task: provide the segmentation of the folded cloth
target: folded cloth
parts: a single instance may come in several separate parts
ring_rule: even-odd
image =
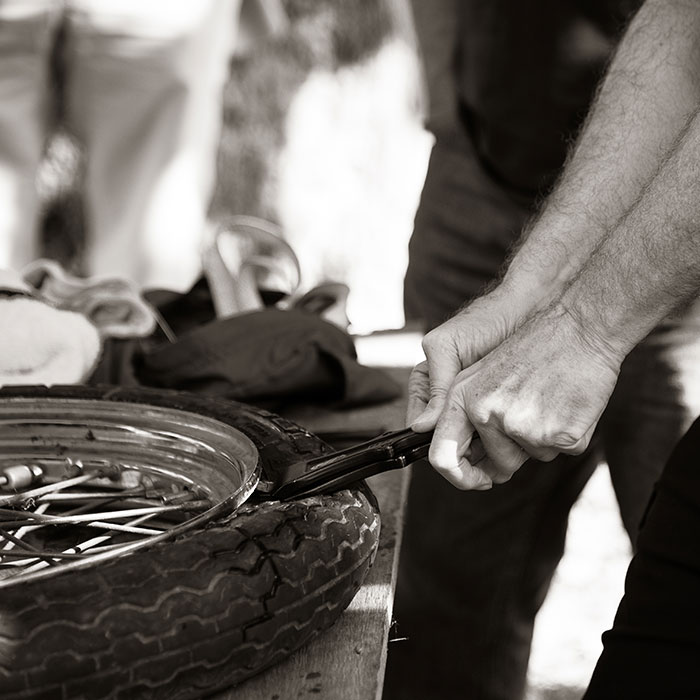
[[[155,312],[146,302],[135,284],[124,278],[97,277],[81,278],[67,273],[58,262],[40,258],[22,269],[20,276],[23,282],[30,287],[30,293],[37,298],[58,308],[82,313],[98,328],[103,336],[116,337],[141,337],[148,336],[154,331],[157,321]]]
[[[210,395],[223,396],[261,405],[280,405],[286,402],[331,402],[346,406],[380,402],[397,396],[400,390],[389,377],[379,370],[359,365],[351,338],[335,326],[312,314],[291,310],[266,309],[213,322],[189,332],[173,344],[163,344],[140,357],[137,374],[142,381],[153,386],[184,389]]]
[[[37,300],[20,296],[0,298],[0,382],[0,386],[23,384],[71,384],[84,382],[91,373],[99,357],[101,344],[99,332],[93,324],[81,314],[57,309]]]
[[[217,320],[213,318],[213,308],[206,284],[201,282],[185,295],[164,294],[160,296],[159,310],[178,338],[171,344],[158,337],[136,343],[108,342],[103,360],[91,379],[92,383],[140,384],[150,386],[184,390],[239,400],[278,410],[290,404],[307,403],[329,403],[345,407],[385,401],[400,396],[401,388],[381,370],[360,365],[357,361],[352,338],[344,331],[314,314],[302,311],[270,308]]]

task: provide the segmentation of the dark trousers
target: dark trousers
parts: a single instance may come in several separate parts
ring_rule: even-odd
[[[696,421],[675,450],[655,490],[639,534],[637,551],[628,570],[625,589],[612,629],[603,635],[604,648],[584,700],[695,700],[700,697],[700,674],[697,669],[700,658],[700,421]]]
[[[690,409],[682,386],[689,381],[688,368],[700,368],[700,329],[695,314],[688,312],[663,324],[632,352],[623,365],[620,378],[589,451],[579,458],[560,458],[549,464],[529,463],[508,483],[487,492],[459,492],[425,464],[413,467],[394,612],[400,636],[409,639],[391,644],[384,699],[515,700],[523,695],[534,620],[563,552],[568,513],[601,457],[607,460],[624,524],[633,541],[654,484],[671,452],[700,409]],[[433,152],[412,240],[405,290],[407,314],[424,320],[428,326],[436,325],[496,275],[510,246],[529,215],[527,204],[514,199],[488,179],[466,143],[438,143]]]

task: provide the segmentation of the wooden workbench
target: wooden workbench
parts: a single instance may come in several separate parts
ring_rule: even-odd
[[[406,491],[408,480],[408,470],[399,470],[372,477],[368,481],[379,502],[381,515],[381,532],[376,560],[365,582],[351,604],[332,627],[282,663],[230,690],[216,695],[216,700],[285,700],[289,698],[316,697],[326,700],[377,700],[381,699],[390,626]],[[336,431],[379,431],[402,428],[405,420],[405,396],[394,402],[373,407],[344,411],[300,410],[290,417],[314,432],[325,433]],[[408,368],[386,370],[405,388],[407,382]]]

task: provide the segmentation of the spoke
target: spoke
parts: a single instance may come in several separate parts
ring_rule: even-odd
[[[110,538],[107,536],[98,536],[77,545],[69,549],[55,555],[57,558],[72,559],[83,559],[87,556],[81,553],[93,546],[101,543]],[[29,572],[38,570],[54,563],[56,563],[49,560],[44,560],[27,567],[25,571]],[[32,559],[27,562],[31,563]]]
[[[71,547],[70,549],[62,551],[55,551],[45,550],[33,553],[33,556],[29,557],[26,551],[22,552],[14,550],[2,553],[2,559],[15,559],[12,565],[19,566],[38,561],[36,559],[59,560],[63,559],[70,560],[81,559],[85,557],[81,550],[73,551],[76,547]],[[102,536],[93,539],[103,541],[108,537]]]
[[[92,502],[90,501],[83,503],[83,505],[77,507],[66,511],[61,514],[64,516],[72,516],[87,512],[91,512],[95,507],[103,507],[107,506],[116,501],[104,500],[98,500]]]
[[[17,540],[21,540],[25,535],[41,526],[22,526],[13,534]],[[0,550],[0,556],[4,552],[11,550],[12,548],[16,546],[16,542],[11,541],[7,541],[2,550]],[[42,515],[49,508],[49,504],[42,504],[37,507],[36,512]]]
[[[111,530],[115,532],[122,532],[135,534],[154,535],[161,534],[166,530],[158,529],[154,529],[135,527],[113,523],[97,521],[85,523],[85,526],[104,530]]]
[[[12,491],[6,486],[0,497],[0,579],[12,576],[20,578],[25,574],[82,560],[101,554],[119,556],[119,550],[164,534],[195,516],[212,508],[214,504],[207,494],[187,480],[139,470],[124,464],[108,463],[86,467],[80,462],[65,461],[67,465],[75,465],[72,470],[53,463],[46,465],[39,460],[40,470],[36,479],[22,490]],[[96,534],[90,537],[85,528],[93,530]]]
[[[53,561],[50,556],[16,537],[7,531],[0,528],[0,536],[6,539],[7,541],[12,542],[33,554],[35,558],[39,558],[46,561],[47,565],[55,566],[56,562]]]
[[[0,536],[12,543],[32,552],[39,552],[40,550],[17,537],[6,530],[0,527]]]
[[[145,489],[135,489],[133,490],[127,490],[120,492],[101,492],[97,491],[93,492],[78,492],[72,491],[64,493],[48,493],[36,499],[41,502],[57,502],[107,499],[112,500],[118,500],[127,499],[136,496],[142,496],[146,494]]]
[[[201,511],[210,507],[210,503],[206,501],[194,501],[188,504],[176,505],[165,505],[92,513],[83,513],[75,515],[66,516],[41,514],[22,511],[9,511],[0,508],[0,515],[16,517],[15,521],[6,520],[5,525],[19,521],[27,521],[55,525],[68,525],[88,523],[96,519],[105,520],[115,520],[149,514],[154,514]]]
[[[60,557],[78,559],[88,556],[82,553],[90,549],[94,553],[99,545],[111,539],[113,535],[109,534],[95,537],[77,544],[57,555]],[[128,526],[132,527],[153,518],[156,514],[146,514],[129,522]],[[27,572],[38,570],[52,563],[48,561],[42,561],[26,568]],[[114,544],[98,548],[102,550],[114,549],[123,546],[122,544]],[[26,560],[26,563],[31,563],[37,559]]]
[[[128,504],[144,506],[153,506],[154,502],[158,502],[165,506],[183,506],[185,509],[189,503],[191,508],[193,503],[197,503],[196,507],[201,507],[203,503],[208,503],[210,507],[212,505],[210,501],[200,499],[195,501],[193,497],[185,499],[166,499],[158,495],[151,497],[137,497],[144,494],[108,494],[104,493],[90,494],[81,494],[76,497],[71,493],[63,493],[61,494],[54,494],[36,499],[42,503],[53,503],[69,505],[72,503],[92,502],[96,504],[106,504],[120,502],[124,504]]]
[[[98,478],[99,474],[93,473],[91,474],[84,474],[36,488],[7,496],[0,496],[0,506],[13,505],[17,505],[45,494],[69,488],[75,485],[83,484],[96,478]]]
[[[117,550],[123,547],[126,543],[123,542],[119,543],[106,544],[101,546],[97,546],[90,549],[90,554],[96,554],[112,550]]]

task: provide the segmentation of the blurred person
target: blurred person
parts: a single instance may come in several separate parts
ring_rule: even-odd
[[[639,197],[699,106],[697,3],[648,1],[631,28],[600,93],[597,108],[546,206],[532,219],[538,200],[551,189],[566,159],[568,142],[579,128],[621,29],[637,4],[618,0],[551,2],[532,0],[518,3],[439,0],[429,8],[415,2],[416,23],[424,52],[436,139],[412,237],[405,289],[407,318],[420,318],[432,329],[495,279],[522,228],[524,243],[501,283],[425,338],[433,403],[417,427],[426,430],[447,413],[466,424],[433,444],[430,460],[463,486],[486,489],[484,493],[457,491],[435,471],[417,466],[412,472],[394,612],[403,641],[390,645],[385,698],[510,699],[523,697],[534,620],[563,552],[568,513],[602,456],[607,460],[625,528],[634,543],[653,486],[674,446],[700,410],[691,390],[699,385],[700,325],[696,308],[659,316],[628,346],[618,374],[603,367],[584,375],[591,391],[612,392],[596,432],[546,466],[529,461],[507,482],[490,489],[492,479],[455,461],[455,445],[468,445],[465,411],[486,410],[478,401],[484,386],[498,396],[495,384],[470,383],[470,370],[482,367],[478,361],[558,295]],[[530,373],[555,371],[562,339],[553,320],[548,336],[542,328],[531,338],[522,364],[519,346],[503,344],[498,378],[509,401],[517,401],[519,381],[526,385]],[[557,411],[570,378],[564,372],[542,386],[535,405]],[[439,413],[454,376],[464,377],[450,411]],[[616,288],[597,299],[603,313],[621,302]],[[644,284],[632,272],[626,279],[633,291]],[[531,449],[532,456],[551,458],[552,450]],[[509,456],[525,457],[511,443]]]
[[[38,212],[36,175],[50,128],[51,55],[59,26],[65,33],[65,126],[83,145],[87,159],[84,190],[87,226],[86,272],[95,275],[123,275],[143,285],[185,289],[200,271],[200,247],[215,176],[216,157],[221,125],[222,95],[241,0],[181,0],[177,2],[125,0],[0,0],[0,267],[17,269],[38,256]]]

